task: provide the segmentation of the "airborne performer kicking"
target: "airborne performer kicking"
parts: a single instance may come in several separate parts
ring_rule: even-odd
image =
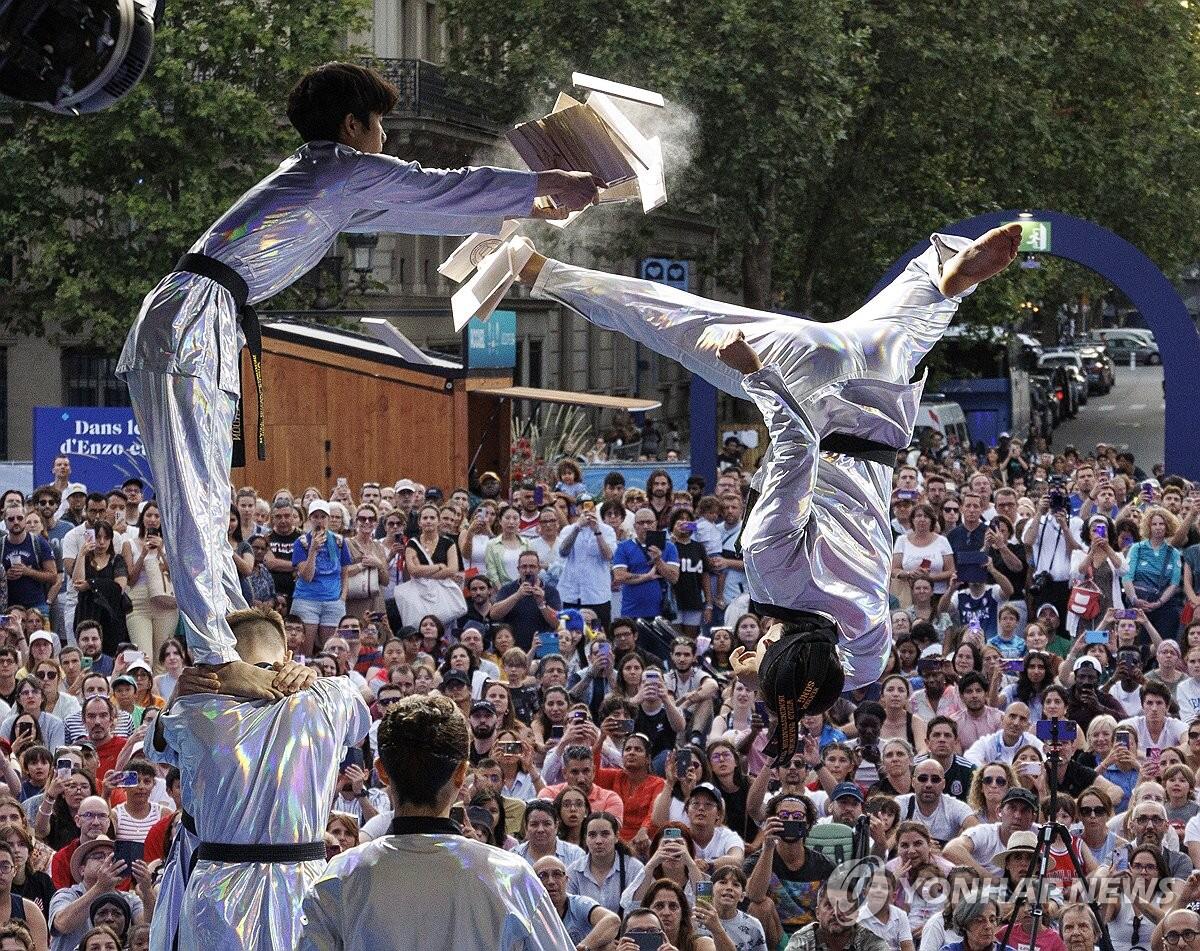
[[[727,393],[752,399],[763,415],[772,443],[755,478],[742,543],[752,609],[774,621],[752,655],[742,647],[731,659],[738,676],[757,689],[778,720],[779,760],[789,759],[797,743],[799,717],[827,710],[844,690],[876,682],[885,666],[891,645],[887,588],[892,549],[888,502],[896,450],[909,446],[924,381],[910,382],[919,363],[944,334],[961,300],[974,286],[1005,269],[1017,255],[1021,226],[1014,224],[993,230],[976,240],[940,235],[882,292],[849,318],[826,324],[709,301],[659,284],[577,268],[533,254],[520,275],[536,296],[559,301],[599,326],[618,331],[687,367]]]

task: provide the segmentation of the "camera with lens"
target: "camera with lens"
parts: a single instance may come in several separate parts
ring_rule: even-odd
[[[161,26],[165,0],[0,0],[0,95],[59,114],[74,115],[97,112],[119,101],[134,88],[149,68],[156,27]]]

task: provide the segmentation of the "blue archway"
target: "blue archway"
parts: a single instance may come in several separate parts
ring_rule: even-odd
[[[1121,290],[1139,311],[1154,334],[1160,350],[1165,380],[1166,414],[1164,458],[1166,470],[1194,480],[1200,479],[1200,433],[1196,432],[1195,411],[1200,404],[1200,336],[1180,296],[1159,268],[1139,249],[1112,232],[1089,221],[1052,211],[1006,211],[990,213],[963,220],[942,231],[974,239],[988,230],[1024,216],[1051,224],[1052,244],[1046,253],[1086,266]],[[874,297],[929,245],[923,241],[909,249],[882,278],[869,296]]]

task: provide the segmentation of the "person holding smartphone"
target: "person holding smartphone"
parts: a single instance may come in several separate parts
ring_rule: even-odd
[[[668,590],[663,586],[676,583],[679,578],[679,553],[674,543],[666,539],[665,531],[657,529],[658,516],[651,507],[643,507],[634,513],[634,538],[619,542],[613,557],[613,581],[621,587],[621,617],[654,619],[662,614],[664,597]]]

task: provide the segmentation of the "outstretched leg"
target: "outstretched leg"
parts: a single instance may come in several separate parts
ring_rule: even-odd
[[[911,380],[919,364],[941,338],[949,326],[963,297],[971,293],[976,285],[1001,272],[1015,259],[1020,242],[1021,228],[1016,223],[990,230],[976,240],[950,235],[933,234],[929,248],[911,261],[902,274],[856,312],[837,324],[858,341],[867,363],[887,372],[891,379],[900,384]]]

